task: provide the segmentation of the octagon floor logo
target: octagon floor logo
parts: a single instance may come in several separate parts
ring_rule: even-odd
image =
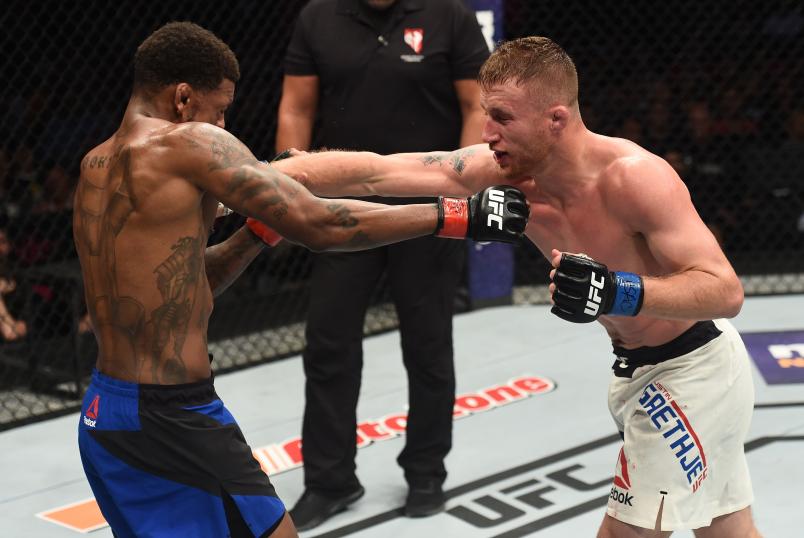
[[[740,333],[751,356],[767,384],[781,384],[804,383],[804,331],[781,331],[773,332]]]

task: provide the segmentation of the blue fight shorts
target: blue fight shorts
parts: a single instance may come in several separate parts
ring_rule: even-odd
[[[83,401],[78,433],[79,449],[84,470],[102,513],[118,538],[166,537],[207,538],[268,536],[277,528],[285,513],[285,508],[266,475],[261,469],[236,422],[215,392],[212,377],[200,382],[178,385],[147,385],[124,382],[95,371]]]

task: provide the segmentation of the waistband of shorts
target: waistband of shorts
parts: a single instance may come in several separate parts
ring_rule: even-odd
[[[91,384],[101,391],[109,392],[124,397],[137,398],[146,403],[169,405],[190,405],[207,402],[217,397],[214,387],[214,372],[209,378],[190,383],[170,385],[156,384],[140,384],[122,380],[106,375],[93,368]]]
[[[711,320],[697,322],[679,336],[664,344],[657,346],[646,346],[630,349],[617,346],[613,346],[613,352],[618,358],[614,365],[615,372],[626,369],[622,366],[623,362],[627,363],[627,368],[631,370],[641,366],[654,365],[689,353],[718,337],[722,333]]]

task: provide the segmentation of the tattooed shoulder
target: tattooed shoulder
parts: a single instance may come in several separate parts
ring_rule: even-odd
[[[224,130],[212,125],[195,122],[191,122],[176,126],[169,135],[174,144],[182,148],[203,152],[209,172],[231,168],[235,168],[244,165],[252,165],[258,162],[250,150],[239,140],[233,135]]]
[[[191,133],[185,132],[180,132],[179,137],[184,144],[188,147],[192,149],[196,149],[202,147],[200,143],[193,137]]]
[[[100,168],[110,168],[114,159],[115,155],[88,154],[81,160],[81,170]]]
[[[221,129],[208,130],[207,145],[212,155],[213,160],[207,164],[209,171],[213,171],[242,166],[248,164],[256,164],[257,160],[248,148],[234,136]]]

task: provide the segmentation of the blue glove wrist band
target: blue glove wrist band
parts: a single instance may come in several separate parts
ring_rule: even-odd
[[[616,293],[611,309],[607,314],[611,315],[628,316],[636,316],[641,308],[643,300],[643,279],[638,275],[627,272],[612,272]]]

